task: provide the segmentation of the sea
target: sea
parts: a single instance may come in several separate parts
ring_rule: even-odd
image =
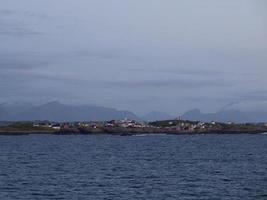
[[[111,200],[170,200],[174,199],[191,200],[267,200],[267,135],[262,134],[256,135],[243,134],[237,135],[229,135],[209,134],[207,135],[151,135],[129,136],[95,135],[38,135],[16,136],[0,136],[0,200],[13,199],[89,199],[96,200],[100,199]]]

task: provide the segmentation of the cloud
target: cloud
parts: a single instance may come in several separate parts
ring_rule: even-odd
[[[9,10],[2,9],[1,11],[0,9],[0,36],[12,36],[17,37],[34,36],[43,34],[33,28],[32,28],[30,23],[25,23],[26,20],[23,21],[19,18],[21,18],[21,15],[29,17],[37,17],[37,16],[30,12],[20,12]]]
[[[30,79],[35,80],[39,79],[44,81],[61,82],[67,85],[76,85],[81,87],[92,88],[102,88],[125,89],[130,88],[134,89],[151,88],[163,88],[186,89],[208,88],[221,87],[230,87],[234,86],[234,82],[226,82],[222,80],[220,81],[216,81],[213,79],[208,80],[208,79],[197,80],[193,79],[172,79],[166,80],[162,79],[146,80],[136,80],[138,79],[124,80],[95,80],[76,78],[69,76],[57,74],[53,75],[51,74],[37,73],[26,73],[23,75],[29,76]]]
[[[18,37],[29,36],[41,35],[41,32],[39,32],[29,28],[21,26],[19,23],[15,24],[11,24],[3,23],[0,22],[0,35],[14,36]]]
[[[255,91],[245,92],[241,93],[239,96],[240,100],[253,101],[260,101],[262,100],[267,101],[267,90],[253,90]]]
[[[137,80],[117,81],[111,81],[99,82],[100,85],[110,86],[119,87],[131,87],[136,88],[151,87],[155,88],[168,87],[180,89],[183,88],[183,89],[188,88],[194,88],[213,87],[229,87],[234,85],[231,83],[219,82],[215,82],[214,84],[214,80],[197,80],[191,79],[193,80],[187,79],[188,80],[182,79],[177,79],[163,80],[159,79],[157,80]]]
[[[0,9],[0,16],[4,17],[8,17],[12,16],[16,17],[21,16],[32,18],[32,17],[37,18],[40,20],[41,19],[52,19],[52,18],[45,14],[36,13],[31,11],[25,10],[18,10],[4,9]]]
[[[25,1],[14,0],[2,2],[0,10],[0,86],[3,98],[9,97],[15,99],[29,98],[34,100],[40,97],[76,98],[86,102],[89,98],[104,104],[111,102],[117,107],[134,105],[141,110],[164,105],[164,109],[184,109],[197,104],[208,108],[226,104],[232,101],[245,99],[254,100],[267,98],[266,92],[258,90],[266,85],[266,47],[264,37],[266,33],[266,27],[263,23],[267,13],[259,14],[260,3],[241,0],[235,2],[217,1],[210,1],[202,2],[195,6],[196,1],[172,1],[167,3],[157,0],[152,2],[136,1],[126,1],[108,2],[104,5],[100,0],[85,1],[81,0],[62,2],[50,0],[42,1]]]
[[[9,52],[3,53],[4,52],[0,53],[0,71],[14,71],[12,72],[24,70],[34,69],[46,66],[52,63],[54,60],[53,61],[50,59],[46,59],[46,57],[42,56],[35,52],[25,52],[7,53]]]
[[[143,72],[150,73],[158,73],[173,74],[182,75],[186,75],[193,76],[191,75],[201,76],[205,76],[218,75],[223,73],[222,71],[218,70],[208,69],[204,69],[199,67],[198,69],[193,69],[188,67],[188,68],[177,66],[178,67],[173,67],[165,68],[165,69],[161,67],[154,67],[149,69],[147,68],[138,68],[138,67],[127,69],[127,70],[131,71],[135,71],[145,73]]]

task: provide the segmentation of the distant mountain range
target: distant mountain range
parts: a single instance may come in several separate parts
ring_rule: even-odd
[[[7,104],[0,104],[0,121],[25,121],[44,120],[55,121],[59,122],[66,121],[91,121],[119,119],[127,118],[136,120],[140,121],[141,119],[133,113],[129,111],[122,111],[110,108],[103,107],[97,106],[75,106],[62,104],[58,102],[51,102],[38,106],[26,104],[17,104],[13,105]]]
[[[263,111],[249,111],[229,110],[221,110],[217,112],[213,113],[203,113],[198,109],[193,109],[193,110],[186,112],[183,116],[182,114],[182,119],[197,121],[210,122],[210,121],[225,122],[245,123],[248,122],[252,123],[257,122],[267,122],[267,112]]]
[[[45,120],[62,122],[65,121],[105,121],[115,119],[122,119],[127,118],[139,121],[154,121],[174,119],[175,117],[163,112],[153,111],[141,117],[138,116],[132,112],[114,109],[105,107],[89,105],[79,105],[81,106],[66,105],[56,101],[37,106],[32,104],[12,103],[6,103],[0,104],[0,121],[24,121]],[[237,123],[256,122],[267,122],[267,110],[259,109],[246,109],[249,108],[248,104],[241,103],[237,104],[229,104],[217,112],[211,113],[203,113],[198,109],[194,109],[184,113],[181,117],[186,120],[209,122],[210,121],[227,122],[229,121]]]
[[[267,101],[263,99],[264,100],[254,100],[256,101],[249,100],[245,100],[236,102],[232,102],[224,106],[219,110],[216,112],[210,113],[206,113],[202,112],[198,109],[194,109],[190,111],[189,111],[182,115],[182,119],[186,119],[191,120],[207,122],[213,121],[222,122],[248,123],[252,123],[267,122]]]

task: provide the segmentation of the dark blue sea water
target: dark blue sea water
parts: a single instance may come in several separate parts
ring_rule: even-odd
[[[97,136],[66,136],[44,135],[16,136],[0,136],[0,199],[115,199],[145,199],[157,199],[161,200],[166,199],[210,199],[214,200],[219,199],[267,199],[267,135],[247,135],[185,135],[175,136],[171,135],[151,136],[136,136],[128,137],[103,135]]]

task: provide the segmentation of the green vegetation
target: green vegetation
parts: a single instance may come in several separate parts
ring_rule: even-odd
[[[35,127],[33,122],[16,122],[6,126],[0,127],[0,132],[30,132],[47,131],[52,131],[54,130],[48,127]]]
[[[149,123],[150,126],[154,126],[163,129],[168,132],[168,131],[174,133],[184,132],[195,133],[207,133],[211,132],[215,133],[258,133],[267,131],[267,127],[263,124],[255,124],[251,123],[241,124],[228,123],[210,122],[205,122],[207,123],[195,121],[181,120],[165,120],[163,121],[158,121]]]
[[[229,133],[258,133],[267,132],[267,124],[251,124],[253,123],[241,124],[227,123],[211,122],[209,123],[205,122],[182,120],[164,120],[162,121],[158,121],[152,122],[148,124],[139,124],[132,121],[122,122],[124,123],[118,122],[87,122],[67,123],[63,123],[37,122],[38,123],[30,122],[17,122],[0,127],[0,134],[16,134],[43,133],[66,134],[114,134],[127,135],[147,133],[146,134],[152,133],[181,134],[189,133],[187,134],[208,133],[222,133],[220,134]]]

